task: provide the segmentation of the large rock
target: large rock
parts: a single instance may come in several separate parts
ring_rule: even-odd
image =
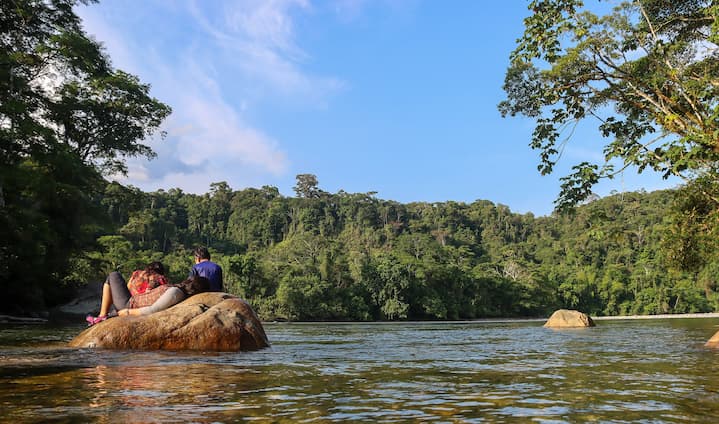
[[[82,332],[69,343],[70,347],[91,348],[159,350],[249,351],[268,347],[269,343],[261,323],[255,313],[246,301],[225,293],[212,292],[195,295],[164,311],[144,316],[127,316],[111,318],[93,326]]]
[[[705,347],[714,348],[719,348],[719,331],[718,331],[706,342]]]
[[[553,328],[566,328],[589,327],[594,327],[595,325],[594,321],[587,314],[574,310],[559,309],[553,313],[544,325],[544,327]]]

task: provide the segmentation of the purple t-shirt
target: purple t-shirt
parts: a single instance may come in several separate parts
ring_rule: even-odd
[[[204,261],[194,265],[190,272],[190,277],[195,275],[204,277],[208,279],[210,283],[210,291],[220,292],[224,291],[223,286],[222,268],[217,264],[208,260],[209,261]]]

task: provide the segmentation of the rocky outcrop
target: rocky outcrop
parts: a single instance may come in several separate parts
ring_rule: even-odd
[[[70,302],[57,306],[50,311],[51,316],[58,317],[71,317],[76,320],[79,317],[83,317],[92,311],[96,312],[99,308],[102,294],[102,282],[91,282],[75,288],[75,296]]]
[[[574,310],[561,309],[554,312],[546,322],[543,327],[552,328],[567,328],[590,327],[594,327],[595,325],[594,321],[587,314]]]
[[[132,316],[114,317],[93,326],[82,332],[69,343],[70,347],[151,350],[194,350],[217,351],[244,351],[261,349],[270,346],[260,320],[246,301],[225,293],[199,293],[164,311],[144,316]]]

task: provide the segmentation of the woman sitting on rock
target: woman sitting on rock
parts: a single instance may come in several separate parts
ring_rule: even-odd
[[[193,276],[177,284],[170,284],[167,288],[157,300],[149,306],[137,307],[129,307],[118,311],[118,316],[141,315],[147,315],[167,309],[172,306],[193,295],[200,293],[209,291],[210,287],[210,282],[207,278],[198,276]]]
[[[100,313],[96,318],[89,314],[86,319],[91,326],[108,318],[108,314],[113,306],[118,311],[125,308],[132,307],[138,308],[151,305],[162,295],[167,288],[168,281],[165,275],[164,266],[159,262],[150,262],[144,270],[135,270],[127,283],[119,272],[111,272],[103,285]]]

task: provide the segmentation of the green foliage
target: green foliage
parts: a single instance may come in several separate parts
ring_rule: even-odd
[[[92,257],[83,254],[105,230],[108,221],[100,208],[103,182],[100,171],[114,172],[125,170],[124,158],[128,156],[153,156],[151,148],[140,143],[154,134],[161,122],[170,112],[170,108],[149,96],[149,86],[143,84],[135,77],[113,68],[97,42],[86,36],[73,9],[77,4],[77,0],[19,1],[0,2],[0,204],[0,282],[6,295],[0,301],[0,311],[23,308],[39,309],[44,307],[43,293],[59,292],[64,284],[70,284],[92,273],[90,268],[95,266]],[[115,208],[117,215],[128,212]]]
[[[566,210],[591,196],[591,189],[600,179],[611,178],[631,165],[641,172],[647,167],[663,174],[665,178],[673,175],[690,182],[699,175],[716,179],[719,155],[719,52],[717,27],[719,8],[708,0],[679,1],[649,0],[617,2],[611,12],[603,16],[595,14],[579,0],[532,0],[528,6],[532,14],[524,20],[525,31],[512,55],[504,86],[508,98],[498,105],[503,116],[525,115],[537,121],[530,146],[540,151],[540,173],[551,173],[575,127],[581,121],[595,121],[599,135],[608,139],[604,147],[604,163],[584,162],[574,166],[572,174],[563,178],[562,191],[556,202],[558,210]],[[719,191],[703,192],[716,205],[719,201]]]
[[[513,213],[507,207],[482,200],[468,204],[455,202],[401,204],[376,198],[373,193],[329,193],[316,189],[322,196],[287,198],[274,187],[252,188],[235,191],[224,183],[214,184],[211,193],[199,196],[175,190],[144,193],[109,183],[99,201],[110,216],[116,232],[98,238],[96,251],[87,253],[75,268],[107,271],[119,267],[126,273],[150,260],[162,260],[169,267],[172,281],[184,280],[191,265],[191,247],[212,240],[212,258],[223,266],[226,290],[247,299],[264,319],[307,320],[355,320],[466,319],[515,316],[545,316],[558,308],[576,308],[595,315],[648,314],[718,310],[719,301],[715,228],[707,225],[716,220],[693,219],[710,213],[700,187],[685,186],[680,197],[674,191],[623,193],[594,200],[576,208],[573,214],[537,218]],[[686,223],[696,237],[679,236],[686,244],[677,246],[673,220]],[[692,261],[680,260],[690,248]],[[147,221],[132,231],[134,223]],[[696,197],[685,194],[695,189]]]
[[[716,6],[701,0],[671,3],[657,0],[623,3],[603,18],[582,10],[582,2],[570,0],[536,0],[506,77],[507,100],[500,107],[504,114],[524,114],[538,120],[531,146],[541,151],[540,172],[551,172],[563,146],[563,129],[591,116],[599,117],[599,132],[613,139],[605,148],[605,164],[580,163],[564,182],[559,208],[586,199],[572,214],[537,218],[513,213],[507,207],[487,201],[402,204],[376,198],[376,193],[324,192],[313,174],[297,175],[296,197],[283,197],[274,186],[233,191],[226,182],[215,183],[205,195],[186,194],[178,189],[148,193],[103,180],[101,170],[124,170],[124,156],[153,154],[141,141],[154,133],[170,109],[149,96],[149,88],[130,75],[113,69],[98,44],[83,34],[71,0],[0,2],[0,220],[0,278],[4,295],[0,310],[21,306],[39,308],[64,299],[63,285],[87,282],[117,268],[126,274],[153,260],[164,261],[172,281],[184,280],[192,263],[191,247],[205,244],[224,269],[226,289],[249,300],[263,318],[299,320],[458,319],[505,316],[544,316],[556,308],[578,308],[595,315],[719,310],[719,218],[717,210],[717,111]],[[593,183],[613,175],[612,160],[690,178],[677,197],[674,192],[622,193],[601,199],[590,196]],[[661,137],[646,142],[653,132]]]

